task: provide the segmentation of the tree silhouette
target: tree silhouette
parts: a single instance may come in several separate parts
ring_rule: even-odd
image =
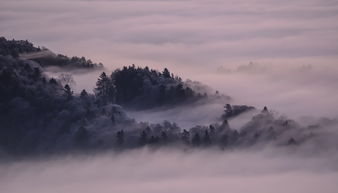
[[[102,104],[105,104],[109,102],[115,102],[115,88],[111,81],[107,76],[105,72],[102,72],[98,79],[96,83],[95,93],[97,97]]]
[[[73,95],[73,92],[68,84],[67,83],[64,87],[64,93],[65,97],[69,100],[72,99]]]
[[[201,139],[199,133],[195,133],[192,139],[192,145],[198,147],[196,146],[200,146],[201,142]]]
[[[86,90],[84,89],[83,89],[80,94],[80,97],[83,99],[89,96],[88,95],[88,94]]]
[[[169,70],[166,68],[165,67],[162,73],[162,75],[166,78],[171,78],[171,76]]]

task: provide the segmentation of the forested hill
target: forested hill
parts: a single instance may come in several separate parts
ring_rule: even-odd
[[[160,73],[146,68],[137,68],[132,66],[117,70],[108,78],[103,72],[97,83],[96,94],[92,95],[83,90],[79,95],[74,93],[68,85],[62,86],[57,80],[45,76],[40,66],[33,62],[0,55],[0,157],[7,155],[16,156],[52,153],[64,153],[76,151],[84,152],[110,150],[120,150],[147,146],[155,148],[164,147],[202,148],[215,147],[223,149],[241,147],[250,147],[261,144],[284,146],[290,145],[295,146],[316,138],[316,132],[321,127],[302,127],[294,121],[281,117],[276,117],[265,108],[240,129],[232,129],[228,121],[244,112],[253,110],[253,107],[242,105],[227,105],[223,115],[219,115],[221,121],[207,125],[197,125],[191,128],[180,128],[177,124],[166,121],[160,124],[141,123],[128,117],[125,111],[116,102],[132,104],[143,100],[147,104],[162,104],[166,102],[173,103],[186,100],[197,100],[200,96],[183,84],[178,78],[174,78],[167,69]],[[108,89],[114,89],[111,95],[104,95],[112,91]],[[159,94],[161,90],[165,90],[163,94]],[[108,82],[109,86],[103,86]],[[154,99],[157,103],[151,103]],[[127,77],[130,82],[126,83]]]
[[[8,40],[4,37],[0,37],[0,55],[1,55],[5,56],[10,55],[17,58],[18,56],[19,58],[19,54],[24,53],[38,52],[42,50],[41,48],[37,47],[36,48],[33,44],[26,40]]]
[[[43,67],[57,67],[62,70],[62,69],[66,70],[79,69],[103,69],[103,63],[95,63],[90,60],[83,57],[78,57],[76,56],[70,57],[60,54],[55,54],[51,51],[46,48],[35,47],[32,43],[26,40],[8,40],[4,37],[0,37],[0,55],[5,56],[11,56],[15,58],[19,58],[34,61],[38,63]]]
[[[174,75],[166,68],[161,72],[146,67],[144,68],[132,66],[126,66],[121,69],[117,69],[109,76],[103,72],[99,78],[96,85],[95,93],[100,102],[105,104],[108,102],[116,103],[127,107],[140,109],[164,106],[169,106],[188,103],[193,103],[200,100],[212,97],[216,98],[226,97],[216,93],[208,93],[207,88],[202,89],[204,86],[199,83],[190,81],[189,83],[184,81],[179,77]],[[199,90],[191,88],[194,86],[199,88]]]
[[[203,125],[199,125],[189,128],[181,128],[178,124],[167,121],[157,124],[137,121],[129,117],[124,108],[148,109],[156,107],[173,107],[188,108],[186,104],[189,103],[189,108],[199,105],[201,100],[207,103],[215,99],[226,97],[217,92],[213,93],[208,92],[198,83],[183,81],[165,68],[162,72],[144,67],[128,66],[116,70],[109,75],[102,73],[98,78],[94,94],[89,93],[85,90],[78,94],[73,92],[69,85],[61,85],[60,81],[45,75],[44,70],[39,63],[29,60],[24,60],[10,55],[0,57],[0,157],[7,155],[31,155],[51,153],[63,153],[77,151],[81,152],[111,150],[120,150],[147,146],[155,148],[164,147],[202,148],[215,147],[225,149],[262,145],[295,146],[304,144],[310,141],[320,142],[320,126],[302,126],[293,120],[277,116],[266,108],[258,112],[254,107],[243,105],[235,105],[225,104],[224,113],[219,115],[219,121]],[[232,128],[229,121],[248,111],[252,111],[256,113],[242,128]]]

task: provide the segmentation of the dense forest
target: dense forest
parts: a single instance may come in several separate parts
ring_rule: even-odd
[[[26,40],[8,40],[4,37],[0,37],[0,55],[7,56],[11,56],[15,58],[28,59],[39,63],[41,67],[56,67],[67,70],[74,69],[103,69],[103,63],[94,63],[89,59],[84,58],[86,57],[78,57],[76,56],[70,57],[60,54],[55,54],[46,48],[35,47],[32,43]]]
[[[123,69],[117,69],[108,77],[104,71],[100,76],[96,84],[95,94],[102,104],[115,103],[133,108],[148,108],[166,105],[175,105],[185,103],[192,103],[199,100],[208,98],[208,94],[204,90],[194,91],[187,83],[182,81],[180,77],[175,76],[166,68],[161,72],[146,67],[144,68],[132,66],[124,66]]]
[[[315,137],[314,132],[319,127],[301,126],[295,121],[280,116],[276,116],[266,108],[260,111],[251,106],[224,104],[224,113],[219,115],[219,122],[211,123],[207,125],[197,125],[191,128],[180,128],[177,124],[168,121],[158,124],[139,122],[129,117],[124,108],[147,109],[158,107],[172,108],[171,107],[197,103],[199,101],[209,101],[219,97],[226,97],[217,92],[211,93],[194,88],[190,82],[184,81],[179,77],[172,74],[166,68],[162,72],[144,67],[128,66],[116,70],[109,75],[104,72],[98,77],[94,94],[83,90],[79,93],[74,93],[69,85],[62,85],[58,79],[48,77],[40,64],[34,61],[21,59],[6,48],[1,48],[0,68],[0,155],[29,155],[51,153],[65,153],[75,151],[87,152],[101,150],[117,150],[135,148],[147,146],[157,148],[164,146],[190,148],[199,148],[214,147],[225,149],[240,147],[248,147],[267,143],[280,146],[293,145],[299,145]],[[256,113],[242,128],[238,129],[231,128],[228,121],[248,111],[252,111]],[[18,52],[35,51],[31,44],[24,41],[14,41],[17,48],[9,48]],[[28,48],[21,48],[22,45]]]
[[[75,57],[77,56],[70,57],[63,55],[59,54],[55,56],[49,56],[41,57],[33,59],[32,60],[39,63],[42,67],[54,67],[65,68],[66,70],[73,69],[95,69],[99,68],[99,69],[103,68],[103,64],[101,63],[94,63],[89,59],[84,58],[86,57]]]
[[[24,53],[36,52],[41,51],[41,48],[35,47],[34,46],[34,45],[26,40],[8,40],[4,37],[0,37],[0,55],[7,56],[9,55],[15,57],[15,58],[19,57],[19,54]]]

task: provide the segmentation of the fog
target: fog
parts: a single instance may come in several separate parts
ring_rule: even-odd
[[[211,87],[212,89],[211,94],[217,90],[223,94],[231,97],[231,100],[222,100],[212,101],[192,106],[186,106],[170,109],[155,109],[148,111],[144,111],[130,112],[130,115],[140,121],[160,122],[164,120],[168,120],[176,122],[181,126],[192,126],[198,124],[209,124],[217,120],[220,116],[226,103],[235,104],[244,104],[254,106],[260,109],[266,106],[275,111],[294,119],[301,119],[305,117],[322,118],[320,117],[338,118],[338,109],[335,104],[338,104],[337,82],[338,73],[338,69],[337,65],[329,64],[286,64],[282,65],[271,63],[252,63],[240,65],[226,65],[218,67],[202,73],[197,72],[189,77],[188,79],[197,80]],[[95,83],[101,71],[100,70],[90,73],[73,73],[73,77],[76,82],[74,86],[75,91],[80,92],[83,88],[92,93]],[[56,77],[60,74],[66,72],[60,72],[55,74],[49,73],[51,75]],[[106,69],[109,74],[113,69]]]
[[[154,0],[104,0],[100,1],[84,0],[0,0],[0,35],[10,39],[26,39],[38,46],[44,46],[57,53],[73,56],[84,56],[95,62],[102,62],[105,66],[105,71],[109,73],[125,65],[147,66],[161,71],[165,67],[183,78],[199,81],[209,86],[214,93],[216,90],[232,99],[210,101],[193,105],[137,111],[127,109],[127,115],[138,121],[157,123],[167,120],[175,122],[184,129],[199,125],[207,125],[218,122],[226,103],[252,105],[259,110],[266,106],[273,112],[296,120],[302,125],[315,124],[323,125],[320,137],[303,147],[268,148],[268,144],[243,150],[236,149],[223,151],[210,149],[189,150],[157,149],[128,150],[122,153],[104,153],[92,155],[74,155],[0,162],[0,182],[1,192],[10,193],[32,192],[37,193],[82,192],[113,192],[124,193],[135,192],[160,193],[164,192],[205,193],[221,192],[298,193],[336,193],[338,189],[337,124],[326,125],[338,119],[338,21],[338,0],[296,0],[291,2],[275,0],[179,0],[172,1]],[[83,88],[91,93],[101,71],[89,72],[62,72],[48,69],[47,74],[56,77],[63,73],[71,73],[75,81],[73,88],[78,94]],[[230,127],[234,129],[240,129],[257,111],[252,111],[229,121]]]
[[[102,1],[73,0],[69,1],[37,0],[1,0],[1,13],[0,17],[2,22],[0,33],[10,38],[27,39],[58,52],[73,55],[83,55],[111,66],[136,63],[142,65],[163,66],[168,65],[178,71],[182,69],[199,68],[203,70],[209,67],[233,63],[247,62],[254,60],[259,62],[263,60],[284,62],[297,59],[309,62],[315,59],[331,62],[337,60],[337,22],[337,0],[298,0],[291,3],[287,2],[260,0],[249,1],[245,0],[235,1],[207,0],[209,1],[193,0],[163,1],[159,0],[123,1],[108,0]]]
[[[212,192],[255,192],[268,193],[272,192],[281,193],[287,192],[294,193],[304,192],[313,193],[321,192],[326,193],[335,193],[338,187],[338,169],[336,163],[338,157],[326,154],[298,155],[294,151],[286,152],[282,149],[276,150],[267,149],[260,151],[253,150],[247,151],[219,152],[215,150],[201,151],[191,151],[163,150],[154,152],[144,149],[136,151],[125,152],[121,154],[110,154],[91,156],[72,156],[47,160],[34,161],[33,160],[0,165],[0,184],[2,191],[8,193],[31,192],[39,193],[50,192],[79,192],[83,193],[96,192],[100,193],[117,192],[123,193],[134,192],[160,193],[169,192]]]
[[[338,107],[337,109],[338,100],[337,85],[338,69],[337,65],[325,64],[287,64],[281,65],[277,64],[255,63],[247,63],[249,64],[230,66],[221,66],[212,70],[199,74],[192,75],[192,78],[212,86],[214,90],[218,90],[222,93],[231,96],[231,100],[225,101],[212,102],[206,105],[196,106],[189,108],[186,107],[174,109],[164,112],[150,111],[154,114],[142,112],[138,117],[136,118],[149,121],[158,117],[169,117],[169,120],[175,121],[184,125],[184,121],[194,120],[191,117],[195,115],[194,119],[197,123],[204,124],[208,121],[216,120],[222,112],[225,103],[251,105],[261,109],[265,106],[274,111],[293,119],[301,120],[307,117],[318,118],[324,117],[333,118],[338,118]],[[138,112],[132,115],[139,115]]]
[[[0,15],[1,22],[0,33],[8,38],[27,39],[41,46],[45,46],[58,53],[70,55],[85,56],[96,62],[103,62],[109,71],[122,66],[133,64],[150,67],[161,70],[165,67],[184,78],[200,81],[233,97],[235,103],[244,103],[260,107],[267,106],[293,117],[312,116],[322,116],[337,117],[338,111],[334,104],[338,103],[336,90],[338,53],[337,40],[338,1],[332,0],[300,0],[289,2],[259,0],[251,1],[221,1],[217,0],[203,1],[198,0],[190,1],[116,1],[112,0],[102,1],[94,1],[74,0],[70,1],[34,0],[23,1],[19,0],[1,0]],[[91,75],[74,76],[78,90],[85,88],[91,92],[98,74]]]
[[[337,82],[338,69],[337,65],[325,64],[286,64],[282,65],[276,64],[252,63],[229,68],[225,67],[218,68],[216,73],[209,73],[200,80],[210,84],[217,88],[224,93],[228,93],[233,98],[234,103],[247,104],[260,107],[266,106],[294,118],[305,116],[310,116],[319,117],[323,116],[332,117],[337,117],[338,111],[335,105],[338,101],[337,84],[334,83]]]

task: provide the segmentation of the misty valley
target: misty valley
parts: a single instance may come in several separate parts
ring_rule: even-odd
[[[330,144],[320,139],[329,133],[323,132],[324,125],[320,122],[309,125],[303,125],[291,119],[270,111],[267,107],[260,109],[247,105],[231,105],[232,97],[219,93],[198,82],[190,81],[183,81],[180,77],[173,74],[166,68],[162,72],[146,67],[126,66],[121,69],[117,69],[110,74],[103,72],[97,77],[96,86],[92,91],[83,90],[79,93],[74,93],[70,85],[72,78],[64,75],[58,78],[48,77],[45,72],[48,66],[56,67],[60,70],[70,71],[75,68],[85,68],[87,74],[92,70],[102,70],[103,66],[94,64],[88,59],[79,60],[61,55],[44,55],[29,59],[22,59],[21,54],[27,57],[28,53],[36,53],[42,50],[25,41],[7,40],[2,37],[1,42],[1,111],[0,121],[1,131],[1,154],[11,156],[30,156],[36,154],[68,153],[74,151],[86,153],[97,151],[118,151],[143,147],[156,148],[167,147],[184,148],[216,148],[224,150],[270,146],[274,146],[295,149],[310,145],[315,142],[328,148]],[[215,117],[216,122],[211,122],[206,125],[195,125],[183,128],[178,123],[165,120],[160,123],[144,122],[130,117],[127,111],[140,111],[147,114],[144,110],[163,111],[178,108],[188,109],[187,113],[196,109],[203,111],[199,106],[216,103],[225,109]],[[238,128],[232,128],[230,122],[243,115],[248,113],[252,116]],[[335,120],[326,121],[325,128],[336,124]]]
[[[275,192],[283,192],[283,181],[293,185],[289,192],[318,192],[322,190],[316,183],[326,186],[329,193],[337,187],[337,171],[338,119],[320,118],[305,122],[298,121],[266,106],[256,107],[250,104],[236,104],[230,93],[223,93],[197,81],[183,79],[166,68],[162,70],[134,65],[127,65],[109,72],[103,64],[94,62],[84,57],[71,57],[54,53],[48,49],[35,46],[27,40],[10,40],[0,37],[0,174],[0,185],[8,192],[25,192],[25,188],[39,192],[94,192],[101,186],[101,192],[110,192],[112,182],[116,192],[135,192],[134,188],[127,185],[131,183],[142,192],[173,192],[202,192],[223,192],[225,188],[235,192],[249,192],[252,186],[261,192],[271,192],[274,182],[277,186]],[[79,88],[73,77],[79,74],[95,75],[95,86],[90,90]],[[308,186],[302,186],[300,178],[306,183],[313,182]],[[24,185],[16,187],[18,180],[22,180]],[[209,190],[205,189],[204,183],[211,184]],[[242,182],[249,186],[241,186]]]

